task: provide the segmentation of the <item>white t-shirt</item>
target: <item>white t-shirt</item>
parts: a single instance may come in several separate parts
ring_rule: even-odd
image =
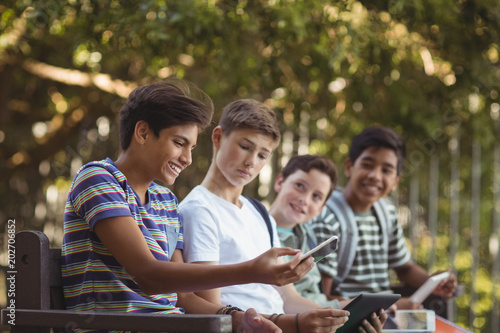
[[[184,234],[184,249],[183,254],[185,262],[217,261],[221,264],[227,264],[240,263],[255,258],[271,248],[269,231],[263,218],[253,205],[245,197],[241,196],[242,207],[240,208],[212,193],[203,186],[196,186],[179,205]],[[282,299],[279,293],[272,285],[253,283],[252,284],[236,285],[221,288],[221,303],[236,306],[243,309],[254,308],[257,312],[267,314],[284,312]],[[279,238],[277,234],[275,221],[271,218],[274,236],[274,246],[280,247]]]

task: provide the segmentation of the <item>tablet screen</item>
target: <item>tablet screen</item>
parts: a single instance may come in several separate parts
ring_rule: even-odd
[[[434,332],[435,328],[435,315],[433,311],[425,310],[399,310],[395,313],[389,313],[388,319],[384,325],[383,330],[385,332]]]

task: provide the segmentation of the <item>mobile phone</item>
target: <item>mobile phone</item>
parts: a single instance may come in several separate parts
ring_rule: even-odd
[[[416,303],[421,303],[431,294],[441,281],[449,277],[451,273],[447,271],[430,277],[410,296],[410,301]]]
[[[300,260],[303,261],[309,257],[312,256],[314,257],[314,261],[317,262],[324,258],[325,257],[329,254],[337,249],[338,240],[338,236],[332,236],[317,246],[301,256]]]

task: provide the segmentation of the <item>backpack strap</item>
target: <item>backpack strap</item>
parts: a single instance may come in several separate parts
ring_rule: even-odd
[[[332,293],[337,289],[351,270],[354,260],[359,239],[358,229],[354,212],[345,199],[340,189],[337,188],[326,202],[328,206],[336,216],[340,226],[341,238],[339,239],[337,276],[333,278]],[[376,217],[381,229],[383,244],[384,248],[388,248],[389,216],[389,202],[385,199],[379,199],[373,206]]]
[[[265,206],[258,200],[254,198],[246,197],[253,205],[261,215],[265,222],[270,236],[270,240],[271,246],[272,248],[274,244],[274,235],[272,226],[268,211],[267,210]]]
[[[388,243],[389,225],[390,219],[388,210],[389,202],[385,199],[382,198],[374,203],[373,206],[377,219],[381,228],[383,245],[385,249],[388,249]]]
[[[356,249],[359,239],[359,235],[354,213],[342,194],[341,190],[335,189],[327,201],[327,205],[333,212],[337,218],[340,226],[341,238],[339,239],[338,256],[338,261],[337,276],[333,278],[332,293],[341,284],[350,271],[356,254]]]
[[[310,223],[304,223],[306,224],[298,225],[294,228],[302,227],[304,231],[304,236],[306,239],[308,248],[311,249],[315,248],[318,244],[317,245],[317,240],[314,231],[311,226]]]

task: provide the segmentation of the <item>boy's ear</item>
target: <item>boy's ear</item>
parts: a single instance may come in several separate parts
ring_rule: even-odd
[[[150,132],[150,129],[148,123],[142,120],[136,123],[134,130],[134,138],[138,143],[142,145],[146,140]]]
[[[347,157],[344,163],[344,176],[345,174],[346,178],[350,178],[351,174],[351,171],[352,165],[351,161],[349,157]]]
[[[400,181],[402,177],[402,176],[400,173],[396,178],[396,179],[392,187],[391,191],[395,190],[397,188]]]
[[[284,179],[282,174],[280,173],[276,178],[274,185],[274,189],[276,193],[279,193],[281,190]]]
[[[213,129],[212,134],[212,141],[213,145],[217,148],[219,148],[222,138],[223,134],[221,126],[217,126]]]

